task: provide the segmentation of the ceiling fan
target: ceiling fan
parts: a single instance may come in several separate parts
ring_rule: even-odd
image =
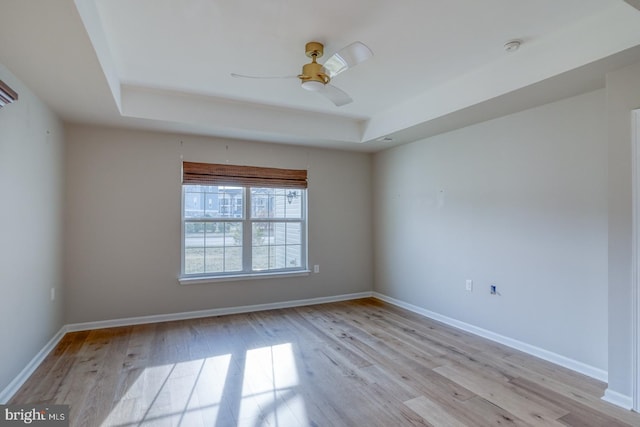
[[[327,98],[337,106],[345,105],[353,101],[351,97],[344,91],[330,84],[331,79],[350,68],[351,68],[373,56],[373,52],[364,44],[360,42],[354,42],[335,53],[323,64],[318,63],[317,59],[323,56],[324,50],[323,44],[318,42],[308,42],[305,47],[306,56],[310,57],[312,61],[304,65],[301,74],[289,76],[255,76],[232,73],[231,77],[242,78],[265,79],[296,78],[300,79],[302,87],[307,90],[319,93]]]

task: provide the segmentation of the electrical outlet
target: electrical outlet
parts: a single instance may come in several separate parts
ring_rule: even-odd
[[[467,279],[466,282],[466,291],[472,291],[473,289],[473,281],[469,279]]]
[[[320,269],[319,265],[314,265],[314,273],[319,273]]]

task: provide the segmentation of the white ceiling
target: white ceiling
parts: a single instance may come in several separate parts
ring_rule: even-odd
[[[182,132],[364,151],[374,151],[604,86],[605,72],[640,60],[640,13],[622,0],[348,0],[253,0],[0,0],[3,18],[0,27],[0,60],[66,121]],[[269,75],[296,75],[308,60],[303,49],[308,40],[325,43],[325,57],[354,41],[362,41],[375,52],[371,59],[335,77],[332,83],[350,94],[355,102],[338,108],[319,95],[302,90],[297,79],[279,80],[233,79],[229,73]],[[508,54],[502,46],[511,39],[523,40],[520,50]],[[393,137],[391,142],[376,141],[385,136]]]

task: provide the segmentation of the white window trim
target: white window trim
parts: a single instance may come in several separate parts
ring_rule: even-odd
[[[182,285],[226,282],[248,280],[308,276],[310,272],[308,268],[308,190],[304,189],[304,194],[301,207],[303,220],[294,222],[302,222],[303,232],[301,244],[301,259],[304,265],[299,269],[275,270],[264,270],[264,272],[211,273],[205,273],[185,275],[185,240],[184,236],[185,230],[185,196],[184,185],[181,185],[181,203],[180,207],[181,215],[181,272],[178,278],[178,282]],[[250,197],[250,186],[246,186],[242,188],[245,194],[243,204],[244,218],[240,219],[242,223],[247,222],[250,224],[252,220],[250,216],[251,202]],[[251,246],[251,233],[243,233],[243,256],[245,256],[245,252],[244,248],[247,243]],[[232,218],[237,222],[239,218]],[[248,260],[243,259],[243,264]],[[286,218],[282,221],[287,222]],[[262,219],[256,219],[257,222]]]
[[[307,276],[312,272],[308,270],[301,270],[278,272],[268,271],[264,273],[245,274],[218,276],[180,276],[177,281],[182,285],[202,284],[211,283],[238,281],[261,279],[286,278]]]

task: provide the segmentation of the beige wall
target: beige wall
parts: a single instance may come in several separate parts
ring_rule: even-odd
[[[72,323],[278,302],[370,291],[372,286],[371,156],[367,154],[169,134],[78,126],[68,126],[67,131],[67,200],[65,264],[68,291],[67,322]],[[308,169],[309,179],[308,199],[309,265],[320,264],[320,273],[302,277],[255,280],[181,286],[176,280],[180,270],[180,181],[181,155],[185,161],[211,162],[272,167]]]
[[[608,191],[609,195],[608,212],[609,236],[609,316],[608,320],[609,334],[609,391],[614,391],[630,398],[632,390],[632,281],[631,277],[632,267],[632,187],[631,116],[634,109],[640,108],[640,64],[636,64],[607,75],[607,116],[609,148],[608,152],[609,172]]]
[[[607,369],[607,161],[605,92],[600,90],[377,153],[374,158],[375,218],[375,291],[452,318],[566,357],[603,371]],[[474,292],[465,291],[465,279],[474,280]],[[498,285],[499,296],[489,295],[490,284]]]
[[[2,392],[61,327],[63,322],[62,243],[63,175],[64,143],[63,126],[53,113],[0,63],[0,78],[19,93],[19,101],[0,109],[0,268],[0,325],[0,401],[7,397]],[[57,296],[55,302],[50,300],[50,288],[56,288]]]

